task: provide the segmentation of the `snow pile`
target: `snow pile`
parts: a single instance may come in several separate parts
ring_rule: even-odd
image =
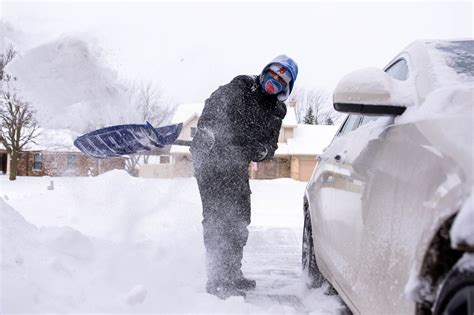
[[[473,247],[474,245],[474,194],[471,193],[470,197],[465,201],[454,222],[450,231],[451,246],[454,248],[462,248],[470,246]]]
[[[98,127],[122,122],[138,121],[137,113],[128,107],[125,87],[118,82],[117,74],[106,66],[96,45],[91,40],[86,41],[77,37],[69,36],[56,41],[44,44],[20,54],[7,66],[7,71],[19,80],[15,84],[23,98],[31,103],[38,112],[37,117],[42,126],[53,129],[70,129],[80,132],[88,131]]]
[[[322,295],[322,290],[308,291],[301,287],[300,270],[302,215],[300,204],[305,183],[288,179],[251,182],[253,209],[249,243],[244,252],[244,272],[259,281],[254,300],[236,297],[223,301],[205,292],[205,263],[201,221],[201,205],[196,183],[193,178],[167,179],[148,179],[131,177],[125,171],[113,171],[97,177],[75,178],[54,178],[55,190],[47,190],[51,177],[20,177],[14,182],[0,176],[2,195],[0,199],[0,227],[2,239],[0,313],[51,313],[240,313],[297,312],[297,304],[283,304],[265,295],[270,292],[283,299],[288,295],[300,300],[306,312],[332,313],[341,306],[336,298]],[[270,272],[285,270],[289,276],[280,279]],[[261,253],[260,244],[265,244],[266,253]]]
[[[55,243],[56,237],[51,237],[52,245],[43,240],[43,233],[28,222],[0,198],[0,216],[2,248],[1,253],[2,282],[1,287],[1,313],[8,311],[23,312],[38,312],[45,309],[59,311],[56,305],[64,305],[64,311],[80,304],[83,299],[83,292],[75,288],[76,283],[69,281],[74,277],[79,277],[74,269],[77,267],[76,260],[67,254],[61,254],[62,250],[75,254],[73,249],[67,247],[75,242],[74,238],[69,238],[69,242],[61,244]],[[61,234],[58,230],[56,236],[61,238]],[[55,245],[60,251],[52,249]],[[87,265],[87,261],[82,264]]]
[[[13,189],[7,189],[9,201],[25,211],[27,217],[43,227],[39,229],[30,224],[2,200],[1,204],[2,248],[2,287],[1,304],[2,312],[144,312],[157,309],[161,312],[193,312],[196,307],[205,311],[219,310],[225,312],[229,306],[216,298],[205,293],[204,250],[201,244],[200,214],[197,208],[198,204],[183,202],[176,205],[168,198],[171,189],[184,201],[189,194],[191,181],[163,183],[164,189],[152,181],[135,181],[123,172],[112,172],[98,178],[76,182],[72,177],[64,181],[56,180],[56,190],[46,193],[46,179],[31,181],[27,178]],[[229,302],[240,309],[259,310],[239,299]],[[122,184],[130,184],[130,194],[124,194]],[[112,197],[122,195],[118,201]],[[88,182],[93,185],[87,190]],[[33,188],[28,191],[20,188]],[[181,215],[172,215],[177,211]]]
[[[49,244],[49,247],[55,251],[81,260],[86,260],[94,257],[94,248],[92,243],[89,238],[88,238],[76,230],[69,227],[51,227],[49,228],[43,228],[41,238],[45,243]]]

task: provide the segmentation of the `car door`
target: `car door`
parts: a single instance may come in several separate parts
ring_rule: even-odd
[[[380,297],[380,293],[369,291],[368,281],[379,281],[384,278],[384,261],[388,261],[390,250],[390,240],[391,236],[389,222],[390,214],[385,213],[386,203],[391,204],[397,201],[385,198],[384,191],[390,191],[390,187],[381,187],[390,181],[383,179],[384,173],[377,173],[378,181],[373,181],[375,171],[373,167],[384,145],[384,137],[389,133],[394,117],[361,116],[359,125],[348,133],[344,135],[340,145],[335,147],[333,168],[334,184],[334,189],[332,193],[331,209],[334,219],[340,221],[339,227],[333,231],[334,245],[332,261],[337,271],[336,281],[338,285],[351,300],[354,304],[360,306],[378,303],[374,300]],[[408,73],[406,60],[400,59],[385,70],[398,80],[406,79]],[[379,196],[374,198],[374,191],[378,191]],[[367,310],[362,307],[359,311],[363,312]],[[378,183],[376,188],[373,183]]]
[[[334,187],[334,152],[338,151],[340,146],[340,138],[346,133],[356,127],[359,124],[360,116],[348,116],[331,143],[321,156],[318,157],[318,165],[308,184],[307,191],[307,197],[310,205],[313,228],[313,232],[315,243],[316,253],[323,263],[327,263],[331,266],[332,256],[332,249],[335,245],[333,244],[334,224],[334,215],[332,209],[332,198]]]
[[[349,115],[341,128],[324,154],[318,167],[319,184],[316,188],[317,196],[313,193],[317,200],[313,201],[318,203],[315,219],[312,224],[317,224],[313,229],[318,249],[318,256],[330,274],[340,284],[340,288],[350,287],[350,271],[352,259],[352,254],[346,257],[347,251],[358,250],[354,245],[359,242],[352,237],[361,233],[353,229],[360,229],[361,219],[358,215],[359,211],[347,211],[360,205],[360,186],[360,182],[352,182],[346,178],[351,176],[350,164],[347,164],[347,150],[353,133],[359,126],[363,116]]]
[[[361,201],[364,188],[363,178],[352,169],[352,161],[357,158],[358,154],[366,145],[368,138],[364,139],[363,133],[357,131],[365,117],[358,115],[349,115],[343,127],[327,151],[327,162],[330,166],[331,172],[330,176],[331,186],[331,206],[325,215],[329,232],[326,233],[324,244],[327,263],[332,277],[337,284],[338,289],[344,291],[345,296],[354,296],[352,283],[357,276],[357,269],[354,262],[358,257],[360,251],[363,222],[361,207]]]

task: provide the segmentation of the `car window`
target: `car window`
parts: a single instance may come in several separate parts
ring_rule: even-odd
[[[356,129],[359,125],[359,124],[361,117],[362,116],[356,115],[349,115],[344,123],[343,127],[341,129],[338,134],[338,136],[344,135],[345,134]]]
[[[369,122],[376,120],[380,118],[380,116],[363,116],[362,120],[361,121],[360,126],[361,126]]]
[[[402,80],[403,81],[407,79],[408,77],[409,71],[407,63],[405,59],[400,59],[389,67],[385,72],[386,72],[392,77],[398,80]]]

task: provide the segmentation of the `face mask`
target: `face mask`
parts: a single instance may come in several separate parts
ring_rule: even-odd
[[[283,91],[283,85],[277,80],[276,80],[267,72],[264,76],[262,80],[262,86],[264,90],[267,94],[273,95],[278,94]]]

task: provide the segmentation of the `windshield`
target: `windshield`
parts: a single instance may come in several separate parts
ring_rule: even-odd
[[[474,80],[474,40],[462,40],[458,41],[439,41],[426,43],[430,46],[434,48],[443,55],[444,63],[451,68],[458,74],[469,81]]]

